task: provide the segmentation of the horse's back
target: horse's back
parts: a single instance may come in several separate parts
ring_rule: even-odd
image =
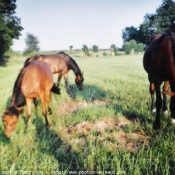
[[[42,92],[40,91],[45,92],[50,91],[53,85],[54,81],[53,82],[53,77],[52,73],[48,67],[46,63],[39,61],[31,61],[27,67],[27,69],[22,81],[21,88],[22,91],[26,97],[32,98],[39,97],[39,94]]]
[[[27,60],[25,64],[28,62],[30,62],[34,60],[42,61],[43,62],[47,63],[47,65],[53,74],[57,73],[65,75],[63,74],[67,73],[70,70],[69,65],[70,57],[66,54],[63,52],[59,52],[61,53],[46,55],[37,55],[32,57]]]

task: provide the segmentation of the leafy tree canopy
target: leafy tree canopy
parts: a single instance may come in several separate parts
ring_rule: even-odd
[[[137,50],[136,48],[137,52],[143,52],[144,48],[143,43],[138,43],[137,46]]]
[[[86,46],[88,45],[83,45],[82,51],[86,54],[84,55],[90,56],[88,47]]]
[[[146,44],[149,38],[153,35],[157,33],[164,33],[168,31],[168,30],[175,31],[175,2],[172,0],[163,0],[162,5],[159,6],[159,8],[157,8],[155,14],[147,14],[144,16],[144,20],[142,24],[137,28],[132,26],[130,27],[126,27],[122,32],[122,37],[124,42],[128,41],[132,39],[135,39],[138,44],[138,42]]]
[[[25,48],[24,54],[30,54],[34,52],[38,52],[40,50],[39,45],[39,41],[36,36],[35,36],[32,34],[28,33],[26,39],[25,40],[26,46],[26,50]]]
[[[110,47],[111,52],[114,52],[115,56],[117,53],[118,49],[115,44],[112,44]]]
[[[131,45],[131,49],[136,50],[137,46],[137,44],[135,40],[133,39],[129,41],[130,45]]]
[[[0,0],[0,61],[4,60],[3,59],[3,56],[5,52],[9,50],[11,45],[13,44],[13,39],[19,39],[20,33],[23,29],[23,28],[20,23],[20,19],[18,17],[14,16],[16,7],[16,0]]]
[[[123,46],[123,48],[126,54],[130,54],[131,50],[131,46],[130,42],[125,42]]]
[[[93,45],[92,48],[93,52],[96,53],[98,52],[98,46],[97,45]]]

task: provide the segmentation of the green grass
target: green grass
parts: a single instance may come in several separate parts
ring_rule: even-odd
[[[71,87],[76,95],[75,99],[70,98],[65,89],[64,81],[62,79],[61,88],[61,95],[56,97],[52,96],[52,104],[53,114],[49,116],[49,121],[52,127],[49,131],[45,129],[45,123],[44,118],[41,113],[41,107],[39,107],[37,115],[32,107],[31,125],[28,131],[25,130],[26,123],[25,112],[20,116],[15,132],[9,140],[4,137],[3,126],[3,119],[0,120],[0,174],[22,174],[31,172],[34,174],[40,173],[49,174],[68,174],[81,173],[90,173],[109,174],[111,173],[131,175],[130,174],[144,175],[149,174],[167,175],[175,174],[175,133],[175,127],[169,123],[169,116],[161,116],[161,129],[156,132],[151,128],[155,118],[150,111],[150,97],[148,88],[149,86],[147,75],[143,68],[142,61],[142,55],[135,55],[131,56],[121,55],[122,56],[108,57],[110,56],[94,58],[74,57],[84,74],[84,91],[79,91],[74,82],[75,78],[73,72],[69,72],[69,83]],[[12,58],[7,66],[0,67],[0,116],[2,116],[9,103],[12,93],[13,86],[19,71],[23,65],[25,58]],[[57,76],[54,75],[55,81]]]

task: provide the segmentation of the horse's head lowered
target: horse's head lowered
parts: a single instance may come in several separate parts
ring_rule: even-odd
[[[83,80],[84,82],[83,72],[78,74],[77,74],[75,79],[75,83],[76,83],[78,88],[80,89],[78,90],[83,90]]]
[[[4,119],[5,135],[8,137],[10,137],[13,132],[15,129],[16,125],[18,121],[19,112],[17,108],[15,106],[11,106],[9,107],[8,107],[4,114],[3,119]]]

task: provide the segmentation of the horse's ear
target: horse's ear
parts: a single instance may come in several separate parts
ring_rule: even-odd
[[[175,96],[175,92],[162,92],[166,95],[170,95],[168,96],[174,97]]]
[[[84,75],[84,71],[82,71],[82,75]]]

